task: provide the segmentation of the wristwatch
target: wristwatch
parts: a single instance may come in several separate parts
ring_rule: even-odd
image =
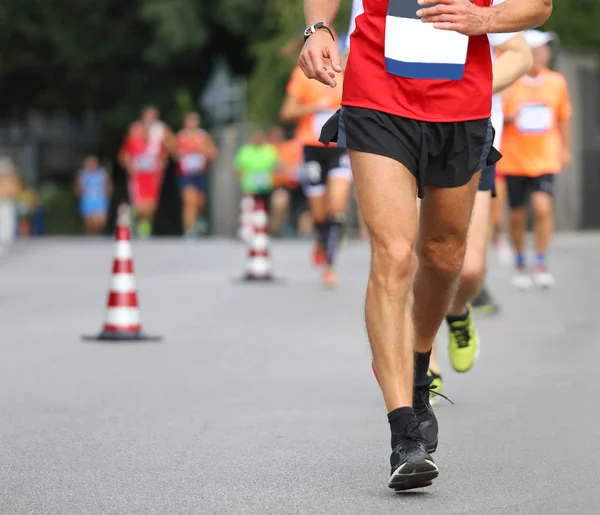
[[[335,39],[334,35],[330,28],[325,25],[324,22],[319,22],[305,29],[304,34],[304,39],[305,41],[313,34],[318,30],[324,30],[328,32],[332,38],[333,39]]]

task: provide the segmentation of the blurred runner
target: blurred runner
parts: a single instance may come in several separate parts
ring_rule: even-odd
[[[109,205],[109,200],[112,194],[112,184],[109,176],[106,170],[100,166],[99,159],[95,156],[88,156],[85,160],[82,168],[78,173],[75,187],[76,193],[80,200],[80,213],[83,219],[86,233],[89,235],[96,235],[100,234],[105,230],[107,223],[107,217]]]
[[[478,307],[492,313],[498,311],[498,306],[484,286],[487,270],[487,251],[489,247],[491,214],[491,202],[495,181],[496,164],[482,171],[473,209],[467,244],[466,254],[461,273],[459,287],[455,295],[446,319],[449,332],[448,351],[451,364],[456,372],[466,372],[473,367],[479,351],[479,337],[474,321],[470,302],[478,299]],[[507,33],[503,34],[488,34],[492,54],[493,70],[492,122],[495,132],[493,146],[498,149],[502,138],[503,122],[502,102],[500,94],[530,70],[532,63],[531,51],[522,33]],[[429,371],[438,394],[443,390],[440,364],[438,363],[434,344]],[[505,0],[495,0],[492,5],[498,5]],[[501,51],[501,56],[496,60],[496,51]],[[435,405],[439,397],[435,396],[432,400]]]
[[[341,242],[352,183],[352,176],[347,151],[332,145],[327,147],[318,141],[324,124],[340,107],[342,92],[342,80],[341,75],[336,86],[332,88],[307,78],[298,66],[293,72],[287,87],[287,93],[280,112],[282,121],[286,123],[297,123],[296,138],[303,143],[304,164],[303,172],[306,176],[307,185],[305,190],[318,237],[313,250],[313,263],[317,266],[324,266],[322,281],[327,286],[337,286],[338,279],[335,269],[336,256]]]
[[[17,197],[18,227],[18,233],[19,237],[28,238],[32,236],[33,234],[34,219],[40,207],[40,198],[35,188],[30,185],[26,185],[21,182],[21,187]]]
[[[253,197],[255,201],[262,200],[270,219],[271,207],[271,200],[274,184],[274,175],[277,168],[279,160],[276,149],[269,141],[266,133],[261,130],[255,130],[252,135],[250,142],[240,147],[235,157],[235,167],[240,179],[241,188],[243,195],[249,195]]]
[[[312,222],[308,206],[308,201],[300,183],[300,171],[303,159],[303,150],[301,142],[296,139],[286,140],[282,126],[277,126],[272,128],[269,134],[269,140],[276,148],[279,160],[279,165],[274,177],[274,183],[275,189],[272,200],[273,221],[272,225],[273,231],[277,234],[284,232],[289,213],[289,223],[295,223],[298,234],[304,237],[312,233]]]
[[[16,199],[19,193],[21,187],[14,163],[10,158],[0,158],[0,257],[5,254],[10,246],[14,241],[17,229],[17,220]]]
[[[131,201],[134,209],[137,222],[136,233],[139,238],[148,238],[152,232],[152,225],[160,196],[163,176],[167,161],[167,150],[164,143],[165,137],[165,129],[153,122],[151,117],[132,125],[119,154],[119,160],[122,167],[127,171],[129,178],[128,182]]]
[[[201,126],[201,119],[199,113],[188,113],[184,119],[184,128],[177,134],[178,144],[177,158],[178,162],[177,170],[179,176],[178,180],[182,203],[182,219],[185,238],[195,238],[198,234],[199,217],[203,215],[208,191],[208,174],[211,164],[218,158],[218,149],[210,136]]]
[[[518,81],[507,93],[504,99],[504,110],[506,122],[502,143],[504,158],[499,165],[501,172],[506,176],[510,209],[510,233],[516,253],[516,273],[513,279],[514,285],[520,289],[529,289],[534,283],[541,288],[551,287],[555,280],[548,268],[547,255],[554,225],[553,200],[555,177],[562,169],[571,165],[571,110],[567,82],[562,75],[548,68],[551,57],[550,45],[554,39],[554,33],[535,31],[529,31],[524,35],[533,52],[534,64],[529,74]],[[527,218],[527,208],[530,201],[533,213],[536,257],[533,271],[528,266],[525,255],[525,238]]]

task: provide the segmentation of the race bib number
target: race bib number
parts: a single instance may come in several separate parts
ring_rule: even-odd
[[[462,80],[466,61],[469,37],[456,32],[436,29],[432,23],[423,23],[416,14],[420,7],[416,0],[389,0],[386,21],[384,52],[387,72],[400,77],[415,79]]]
[[[156,171],[156,164],[154,156],[146,154],[138,157],[135,161],[135,167],[138,172],[143,173],[152,173]]]
[[[322,110],[317,112],[313,116],[313,132],[315,137],[319,138],[324,125],[335,113],[335,111],[329,110]]]
[[[266,172],[257,172],[253,174],[252,179],[253,187],[258,190],[265,189],[271,186],[271,175]]]
[[[553,117],[551,109],[547,106],[543,104],[526,104],[521,107],[515,123],[519,132],[526,134],[542,134],[547,132],[553,127]]]
[[[203,171],[205,167],[206,163],[206,157],[202,154],[192,154],[184,156],[181,162],[181,166],[183,173],[187,175],[191,175],[199,173]]]

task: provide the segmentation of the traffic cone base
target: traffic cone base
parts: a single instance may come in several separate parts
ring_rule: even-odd
[[[94,336],[88,336],[84,335],[82,338],[86,341],[121,342],[148,341],[158,341],[162,340],[162,336],[154,336],[146,335],[143,333],[135,332],[109,331],[105,330]]]

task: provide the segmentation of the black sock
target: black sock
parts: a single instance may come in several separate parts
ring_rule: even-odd
[[[391,435],[391,445],[393,450],[397,446],[401,437],[414,430],[418,427],[418,423],[413,407],[402,407],[394,410],[388,414],[388,420],[390,425]]]
[[[426,385],[428,382],[428,373],[431,355],[431,351],[425,353],[421,353],[415,352],[415,385]]]
[[[330,216],[328,223],[329,230],[327,235],[326,246],[328,261],[328,265],[333,266],[337,251],[339,247],[343,232],[343,227],[345,220],[345,214],[335,215]]]
[[[466,322],[468,319],[469,315],[469,311],[467,310],[464,314],[456,316],[454,315],[447,315],[446,318],[448,323],[459,322]]]
[[[314,224],[317,231],[317,239],[322,248],[326,249],[328,237],[329,230],[329,226],[327,222],[319,222]]]

